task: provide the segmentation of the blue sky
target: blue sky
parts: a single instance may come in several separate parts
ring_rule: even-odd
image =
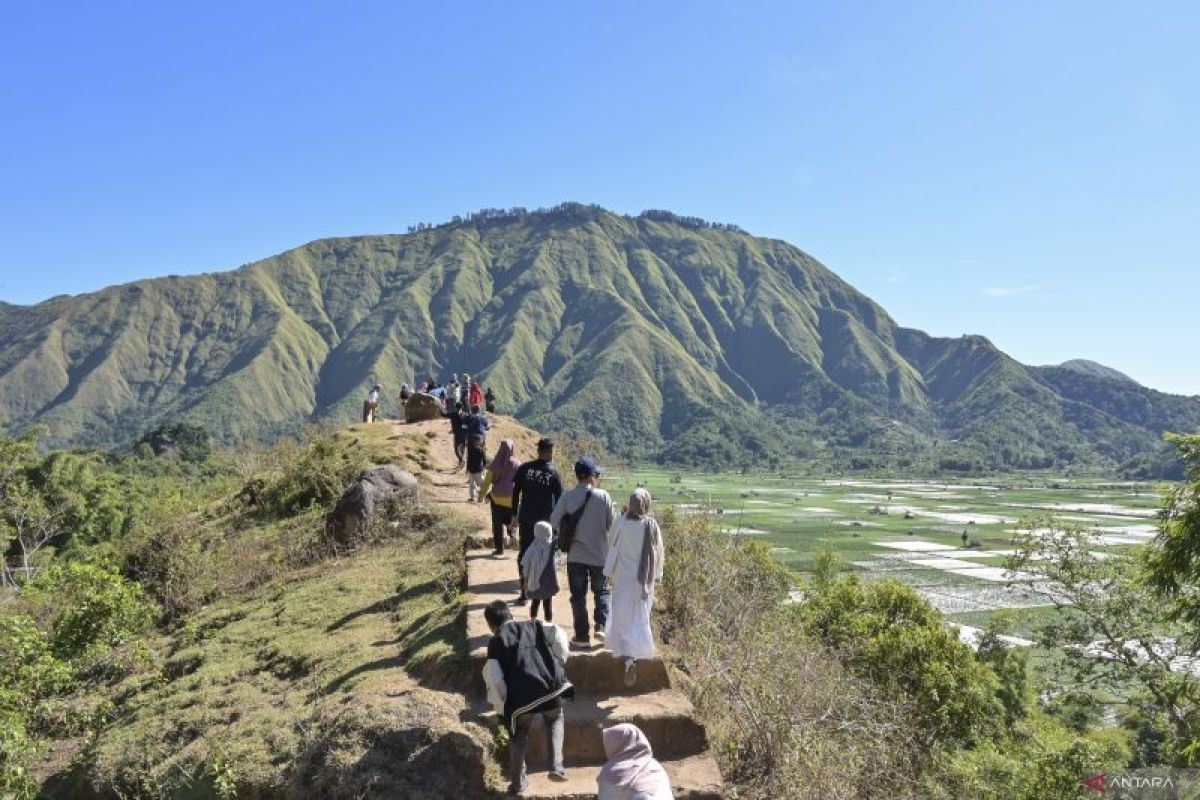
[[[1083,356],[1110,364],[1159,389],[1200,394],[1200,4],[1192,2],[607,3],[162,3],[9,3],[0,13],[0,297],[21,304],[150,276],[228,269],[322,236],[388,232],[488,206],[538,206],[579,199],[628,213],[656,207],[728,222],[800,245],[885,306],[900,323],[943,335],[981,332],[1020,360],[1040,364]]]

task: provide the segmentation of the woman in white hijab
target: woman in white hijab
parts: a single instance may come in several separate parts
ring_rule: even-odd
[[[653,603],[656,583],[661,580],[663,572],[664,549],[661,529],[650,513],[652,499],[648,491],[639,487],[632,495],[624,513],[616,519],[609,533],[609,551],[603,573],[613,580],[612,607],[606,626],[606,645],[613,654],[625,660],[625,686],[632,687],[636,682],[636,660],[654,657],[656,653],[650,622],[650,613]]]
[[[642,731],[632,724],[620,724],[604,729],[602,738],[607,760],[598,777],[599,791],[597,800],[673,800],[674,796],[668,776],[662,766],[653,756],[650,744]]]

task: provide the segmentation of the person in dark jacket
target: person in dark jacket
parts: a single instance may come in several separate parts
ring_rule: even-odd
[[[468,437],[478,437],[483,440],[486,447],[486,436],[490,427],[490,423],[486,415],[482,413],[481,408],[477,405],[471,406],[471,412],[466,422],[466,425]]]
[[[490,414],[496,414],[496,396],[490,386],[485,393],[485,405],[486,411]]]
[[[455,454],[460,469],[463,465],[468,438],[467,427],[468,415],[464,410],[461,404],[442,415],[449,419],[452,433]]]
[[[474,503],[479,496],[479,492],[484,480],[484,472],[487,465],[487,461],[484,440],[475,434],[468,437],[466,456],[466,469],[468,477],[469,495],[469,502]]]
[[[510,749],[510,793],[520,795],[527,789],[525,755],[530,728],[535,716],[541,716],[547,739],[548,768],[552,780],[567,781],[563,760],[563,747],[565,728],[562,697],[573,697],[574,689],[566,677],[565,666],[569,651],[566,633],[553,623],[536,620],[514,621],[505,602],[497,599],[484,608],[485,619],[493,635],[489,642],[483,673],[488,699],[511,734]]]
[[[522,558],[532,542],[536,523],[549,520],[556,504],[563,493],[563,485],[559,474],[553,465],[554,443],[551,439],[543,438],[537,443],[537,458],[520,466],[514,479],[513,507],[516,511],[519,529],[518,567],[522,591],[515,604],[524,605],[527,598],[523,571],[519,566]]]

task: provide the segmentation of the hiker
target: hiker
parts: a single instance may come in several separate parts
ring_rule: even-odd
[[[624,511],[612,526],[609,537],[609,551],[604,568],[604,575],[610,577],[613,583],[612,609],[606,625],[606,644],[612,653],[625,661],[625,686],[632,687],[636,682],[636,660],[654,657],[655,648],[650,625],[650,613],[654,598],[655,584],[662,579],[664,551],[661,529],[650,513],[652,498],[647,489],[639,488],[633,493]]]
[[[454,453],[457,460],[457,468],[463,468],[468,436],[467,431],[467,422],[468,416],[460,404],[449,412],[443,412],[443,416],[449,418],[453,440]]]
[[[485,396],[481,386],[477,381],[471,380],[468,385],[468,405],[473,406],[483,407],[485,403]]]
[[[496,414],[496,397],[491,387],[489,387],[486,392],[485,397],[485,409],[490,414]]]
[[[598,776],[599,793],[598,800],[673,800],[674,796],[669,777],[661,764],[653,756],[650,744],[644,733],[635,725],[624,723],[603,729],[602,740],[607,760]]]
[[[447,392],[447,396],[453,404],[457,404],[462,401],[461,394],[461,387],[459,383],[457,374],[453,374],[451,380],[446,386]]]
[[[523,794],[528,788],[525,759],[529,734],[534,718],[540,716],[546,734],[550,779],[562,782],[567,780],[563,759],[564,723],[562,697],[573,697],[574,689],[566,677],[565,665],[569,649],[565,632],[553,623],[534,620],[519,622],[513,620],[505,601],[495,600],[484,608],[485,619],[493,635],[489,642],[483,676],[489,701],[499,714],[505,727],[510,733],[510,794]]]
[[[402,404],[406,402],[412,395],[412,389],[405,381],[401,387],[399,397]]]
[[[596,487],[601,475],[601,467],[592,459],[584,456],[574,466],[577,485],[563,494],[550,517],[550,522],[560,534],[560,547],[567,551],[567,570],[574,629],[571,645],[575,647],[590,647],[587,595],[589,583],[593,597],[593,617],[595,638],[603,642],[610,604],[610,591],[603,570],[608,554],[608,533],[614,522],[615,513],[612,499],[606,491]]]
[[[526,595],[531,601],[531,619],[537,619],[539,603],[544,606],[544,619],[548,622],[553,620],[553,598],[559,591],[557,569],[558,563],[556,542],[554,538],[554,530],[550,523],[545,521],[536,523],[534,530],[534,540],[522,557],[521,564]]]
[[[490,427],[489,419],[482,413],[478,404],[471,406],[471,412],[466,422],[466,428],[468,437],[478,437],[486,443],[486,435]]]
[[[362,412],[362,423],[374,422],[379,405],[382,386],[376,383],[370,391],[363,403]]]
[[[561,478],[553,465],[554,441],[548,438],[543,438],[537,442],[537,458],[521,465],[514,478],[513,503],[518,522],[519,534],[518,569],[521,591],[515,605],[524,605],[527,599],[523,571],[520,567],[521,559],[533,540],[534,526],[541,521],[548,521],[558,500],[563,493]]]
[[[520,462],[515,459],[515,443],[510,439],[502,440],[494,458],[488,466],[480,492],[480,503],[486,498],[490,501],[492,530],[494,548],[492,556],[501,556],[504,552],[506,533],[511,545],[512,536],[510,532],[513,519],[513,482]]]
[[[473,503],[483,495],[479,491],[483,481],[483,476],[487,461],[484,443],[481,437],[469,435],[466,453],[466,467],[469,491],[469,502]]]

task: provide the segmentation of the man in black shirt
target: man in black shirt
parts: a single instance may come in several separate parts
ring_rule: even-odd
[[[450,422],[453,438],[455,455],[458,461],[458,468],[463,467],[468,438],[467,427],[469,416],[460,402],[450,411],[443,414]]]
[[[519,549],[517,560],[521,591],[515,605],[524,605],[526,601],[525,584],[520,566],[521,559],[534,540],[534,527],[537,522],[549,520],[556,504],[564,492],[561,478],[553,465],[554,443],[551,439],[543,438],[537,444],[537,459],[520,465],[514,479],[513,505],[519,525]]]

